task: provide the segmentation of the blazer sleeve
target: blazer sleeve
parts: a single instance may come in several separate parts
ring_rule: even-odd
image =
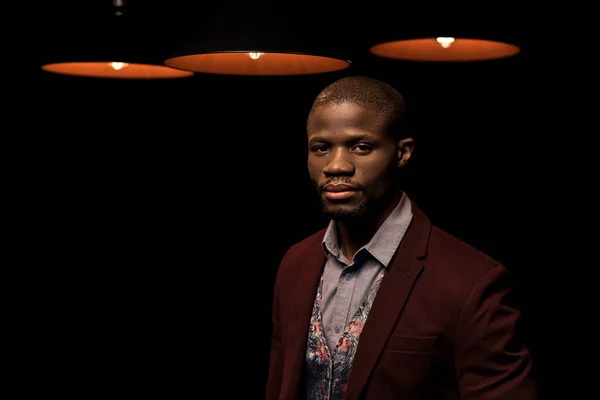
[[[279,266],[275,283],[272,307],[272,331],[268,374],[265,395],[265,400],[274,400],[279,399],[281,390],[282,374],[284,361],[283,340],[283,332],[279,313],[280,303],[279,295],[280,291],[279,287],[282,271],[289,254],[289,250],[282,260]]]
[[[521,313],[513,301],[513,285],[510,273],[501,265],[496,265],[474,287],[463,307],[457,330],[455,353],[457,377],[462,400],[472,400],[494,399],[499,400],[537,400],[539,396],[536,384],[531,374],[532,362],[529,351],[519,336],[519,324]]]

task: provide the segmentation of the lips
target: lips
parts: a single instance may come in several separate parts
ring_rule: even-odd
[[[347,200],[355,196],[355,193],[359,190],[357,186],[346,184],[338,184],[336,185],[332,184],[328,184],[323,187],[323,191],[324,197],[330,200],[334,201]]]
[[[330,192],[341,192],[354,191],[359,190],[354,186],[345,184],[341,184],[333,185],[330,184],[323,187],[323,191]]]

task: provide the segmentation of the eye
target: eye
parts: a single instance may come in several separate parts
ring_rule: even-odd
[[[373,149],[370,145],[364,144],[358,144],[352,149],[356,152],[360,154],[366,154],[370,153]]]
[[[327,152],[328,150],[328,146],[324,145],[316,145],[318,146],[313,146],[311,149],[312,152],[319,154],[323,154]]]

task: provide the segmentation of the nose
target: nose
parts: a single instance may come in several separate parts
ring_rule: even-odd
[[[348,176],[353,175],[355,171],[355,168],[351,161],[347,152],[343,148],[338,148],[330,153],[329,157],[330,157],[329,161],[323,169],[323,173],[327,176],[337,176],[341,175]]]

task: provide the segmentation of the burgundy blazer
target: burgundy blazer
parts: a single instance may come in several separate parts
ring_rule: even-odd
[[[413,219],[386,273],[361,334],[349,379],[346,399],[384,400],[389,399],[538,400],[538,392],[531,374],[530,352],[519,340],[515,333],[521,314],[511,303],[512,281],[506,269],[488,256],[434,226],[416,205],[412,202]],[[273,306],[273,332],[265,399],[297,400],[304,397],[304,363],[310,317],[320,277],[326,260],[321,245],[325,228],[291,247],[282,259],[276,278]]]

